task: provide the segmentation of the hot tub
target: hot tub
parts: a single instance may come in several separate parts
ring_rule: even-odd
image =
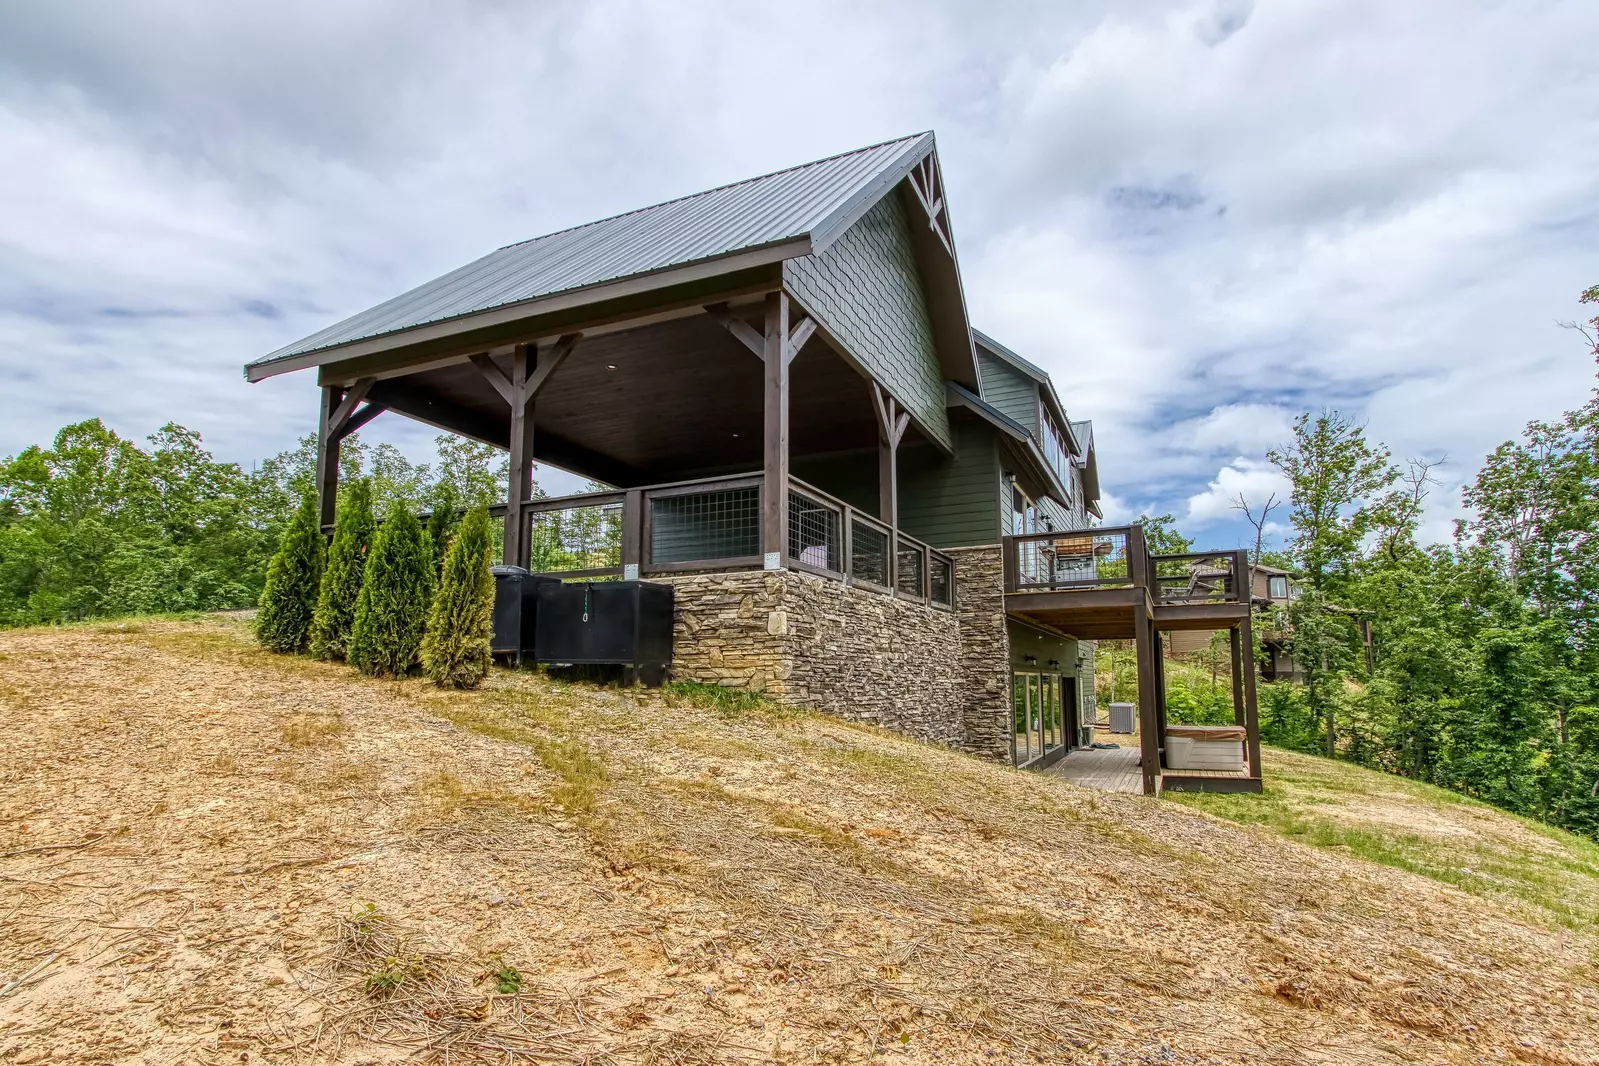
[[[1177,770],[1202,770],[1242,772],[1245,768],[1244,746],[1247,732],[1243,726],[1211,726],[1169,725],[1166,732],[1166,768]]]

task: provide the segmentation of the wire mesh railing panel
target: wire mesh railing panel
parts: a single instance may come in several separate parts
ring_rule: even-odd
[[[1160,602],[1181,603],[1227,602],[1239,597],[1238,583],[1234,576],[1235,558],[1231,551],[1209,555],[1188,554],[1181,557],[1151,556],[1156,572],[1155,580]]]
[[[926,558],[924,551],[919,547],[901,544],[896,554],[896,563],[895,586],[897,591],[919,597],[924,595],[924,581]]]
[[[953,591],[954,585],[952,560],[945,558],[934,556],[929,559],[929,583],[930,597],[934,602],[948,606],[953,606]]]
[[[759,488],[749,487],[655,497],[650,499],[649,560],[654,563],[678,563],[749,557],[759,554],[760,533]]]
[[[872,525],[856,520],[851,523],[851,577],[883,586],[888,586],[889,556],[888,534]]]
[[[528,569],[535,573],[550,573],[619,568],[621,563],[622,503],[607,502],[536,512],[530,515],[528,533]]]
[[[800,492],[791,490],[789,497],[789,517],[788,550],[790,557],[804,564],[836,572],[842,572],[842,556],[840,540],[841,517],[838,511]]]
[[[1013,541],[1018,588],[1058,588],[1079,585],[1115,585],[1129,582],[1128,536],[1125,532],[1084,529]]]

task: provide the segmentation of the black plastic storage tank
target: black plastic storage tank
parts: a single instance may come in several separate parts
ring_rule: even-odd
[[[630,666],[637,680],[652,687],[663,683],[672,660],[674,591],[672,586],[634,580],[628,581],[539,584],[536,590],[537,608],[534,645],[536,662],[547,664],[604,664]]]
[[[491,650],[492,654],[512,657],[517,662],[534,657],[537,609],[536,587],[548,584],[560,585],[559,579],[533,574],[519,566],[499,565],[490,568],[496,584],[492,624]]]

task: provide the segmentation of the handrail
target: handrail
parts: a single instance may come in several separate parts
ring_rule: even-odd
[[[894,529],[887,523],[798,478],[789,477],[790,489],[835,514],[838,522],[837,570],[792,556],[785,545],[784,564],[790,568],[944,608],[954,608],[954,559],[922,541]],[[718,558],[660,561],[652,559],[653,502],[693,495],[762,487],[764,478],[759,472],[703,478],[526,501],[521,508],[523,523],[542,513],[620,505],[619,544],[620,565],[614,567],[552,572],[561,577],[598,576],[623,576],[741,569],[761,564],[762,557],[742,554]],[[884,584],[855,574],[852,544],[856,522],[885,538],[887,580]],[[918,554],[920,574],[915,593],[902,590],[894,571],[901,551]],[[938,583],[947,599],[934,598],[934,566],[938,568]],[[741,537],[748,532],[741,526]]]

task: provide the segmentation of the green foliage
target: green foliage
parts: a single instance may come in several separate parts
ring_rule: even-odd
[[[442,575],[446,551],[459,523],[460,498],[453,484],[447,481],[442,481],[434,486],[428,501],[430,513],[426,529],[429,540],[435,551],[435,565]]]
[[[421,648],[423,675],[441,687],[477,688],[490,668],[491,620],[494,596],[494,581],[490,571],[489,518],[486,507],[478,506],[467,513],[447,551],[440,586],[433,602]]]
[[[524,979],[522,974],[511,965],[501,962],[493,975],[497,994],[505,995],[515,995],[519,993],[522,987]]]
[[[342,494],[337,509],[332,541],[312,623],[310,651],[319,659],[341,660],[346,657],[367,556],[376,527],[372,511],[370,482],[363,478],[352,481]]]
[[[348,649],[348,661],[367,674],[388,677],[406,676],[417,666],[434,576],[432,553],[422,528],[411,510],[401,507],[391,512],[379,528],[367,558]]]
[[[299,653],[307,649],[323,566],[322,534],[319,526],[316,501],[309,494],[303,500],[270,563],[255,623],[256,637],[263,646],[280,653]]]
[[[145,449],[119,437],[96,419],[62,428],[48,448],[30,447],[14,457],[0,458],[0,626],[53,623],[122,614],[242,608],[254,604],[261,592],[269,559],[296,501],[292,499],[276,516],[263,506],[252,479],[235,465],[214,462],[194,432],[169,424],[151,436]]]

